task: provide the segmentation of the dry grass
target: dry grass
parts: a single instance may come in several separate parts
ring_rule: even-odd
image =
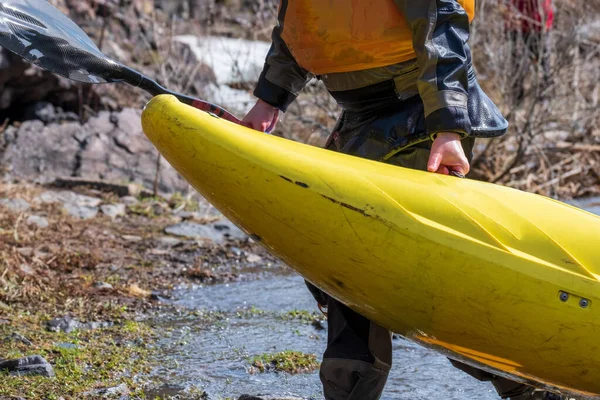
[[[522,37],[513,44],[503,22],[502,9],[495,1],[485,0],[480,3],[480,19],[473,36],[473,51],[480,80],[486,90],[502,109],[510,124],[509,132],[503,139],[490,141],[480,148],[473,167],[477,178],[545,195],[565,199],[600,194],[600,115],[597,111],[600,88],[600,43],[594,43],[582,34],[582,28],[594,22],[600,11],[600,4],[592,2],[579,3],[567,1],[557,1],[554,29],[549,32],[550,84],[544,83],[541,63],[530,62]],[[517,93],[522,83],[525,95],[521,99]],[[511,46],[517,47],[515,52]]]

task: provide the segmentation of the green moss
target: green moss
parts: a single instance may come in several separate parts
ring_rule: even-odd
[[[44,321],[48,319],[45,315],[25,315],[14,316],[12,323],[0,325],[0,357],[11,359],[37,354],[43,356],[53,367],[56,375],[54,378],[9,376],[6,372],[1,373],[0,396],[19,396],[31,399],[79,399],[83,393],[102,387],[113,387],[125,383],[134,395],[143,396],[141,382],[133,379],[135,375],[148,373],[151,367],[149,363],[149,352],[145,344],[152,341],[153,334],[147,325],[129,321],[111,328],[86,331],[77,331],[67,334],[46,331],[43,327]],[[34,344],[29,346],[13,340],[3,340],[15,332],[15,328]],[[75,348],[65,348],[61,343],[74,344]]]
[[[237,310],[236,313],[236,317],[241,318],[250,318],[252,317],[265,315],[265,311],[259,309],[254,306],[250,307],[252,308],[246,308]]]
[[[260,372],[265,372],[269,371],[278,372],[286,372],[291,374],[308,373],[318,369],[320,364],[317,360],[316,354],[307,354],[295,351],[288,350],[274,354],[263,354],[255,357],[250,361],[253,367]]]
[[[137,203],[139,204],[134,204],[129,206],[129,212],[148,218],[154,218],[158,216],[155,212],[155,209],[152,204],[144,203]]]
[[[171,196],[169,200],[169,206],[173,209],[177,209],[181,208],[185,211],[191,212],[195,212],[199,211],[199,206],[198,201],[188,198],[179,192],[174,192]]]
[[[320,313],[315,312],[311,312],[304,310],[292,310],[282,315],[282,319],[293,320],[299,320],[310,324],[316,321],[320,321],[325,320],[325,316]]]

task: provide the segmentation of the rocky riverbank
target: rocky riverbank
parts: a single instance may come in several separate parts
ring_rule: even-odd
[[[153,358],[153,343],[164,335],[147,322],[148,316],[158,312],[181,313],[174,305],[164,305],[174,287],[251,280],[286,268],[267,253],[204,201],[176,194],[169,197],[145,197],[130,186],[90,184],[65,191],[65,181],[53,185],[15,184],[0,184],[0,366],[3,376],[0,386],[0,398],[22,397],[30,399],[45,398],[76,399],[86,397],[146,398],[154,390],[153,381],[161,377],[148,378],[147,374],[160,362]],[[192,391],[179,398],[208,398]]]

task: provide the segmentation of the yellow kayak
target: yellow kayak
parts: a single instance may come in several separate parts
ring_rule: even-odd
[[[495,373],[581,397],[600,398],[600,236],[600,217],[548,198],[493,184],[412,170],[341,154],[261,133],[229,122],[182,104],[173,96],[158,96],[151,100],[143,112],[142,121],[145,134],[174,168],[223,214],[311,282],[365,316],[395,332],[454,358]]]

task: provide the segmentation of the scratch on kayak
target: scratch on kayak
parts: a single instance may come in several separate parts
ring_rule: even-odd
[[[334,203],[351,210],[354,211],[358,212],[363,215],[367,217],[371,217],[373,216],[369,214],[363,209],[361,209],[346,203],[339,201],[328,196],[323,194],[321,194],[322,197]]]
[[[294,181],[291,179],[285,176],[281,175],[278,176],[288,182],[293,183],[301,187],[305,188],[309,188],[309,185],[303,182],[299,181]]]

